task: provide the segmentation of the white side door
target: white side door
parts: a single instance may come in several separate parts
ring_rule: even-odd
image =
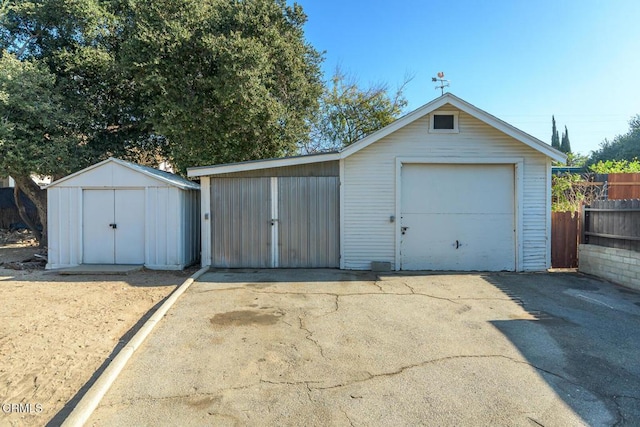
[[[134,189],[119,189],[114,191],[114,217],[116,226],[115,233],[115,264],[144,264],[145,260],[145,247],[144,190]]]
[[[114,190],[83,190],[83,263],[90,264],[115,264],[115,231],[111,226],[114,222]]]

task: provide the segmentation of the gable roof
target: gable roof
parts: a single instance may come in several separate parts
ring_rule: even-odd
[[[61,183],[86,172],[100,167],[108,163],[114,163],[132,170],[143,174],[152,178],[179,188],[184,189],[198,189],[200,188],[199,184],[188,180],[178,175],[153,168],[111,157],[103,161],[76,172],[51,183],[43,188],[46,188],[44,189],[55,186]]]
[[[276,167],[343,159],[363,149],[398,130],[448,104],[466,113],[550,158],[555,161],[566,162],[566,155],[540,140],[484,111],[450,93],[446,93],[441,96],[400,118],[383,128],[352,144],[335,153],[320,154],[270,159],[220,165],[188,168],[188,176],[193,177]]]

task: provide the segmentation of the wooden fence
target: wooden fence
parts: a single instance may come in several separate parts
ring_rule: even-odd
[[[552,212],[552,232],[551,249],[552,267],[557,268],[574,268],[578,267],[578,246],[580,235],[580,226],[581,224],[579,212]]]
[[[640,173],[610,173],[607,178],[608,184],[608,199],[613,200],[636,199],[640,199]]]
[[[640,251],[640,199],[633,200],[605,200],[595,201],[589,206],[585,206],[583,217],[584,243],[636,251]]]

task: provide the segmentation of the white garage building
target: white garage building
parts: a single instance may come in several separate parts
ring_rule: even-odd
[[[566,160],[563,153],[449,93],[423,106],[386,127],[339,152],[188,169],[189,176],[201,178],[202,264],[217,267],[339,267],[343,269],[367,269],[387,265],[394,270],[517,271],[539,271],[550,267],[551,199],[551,162]]]
[[[69,267],[85,264],[126,264],[143,265],[149,269],[172,270],[181,269],[197,261],[200,253],[199,185],[173,174],[117,159],[111,158],[56,181],[48,186],[48,258],[47,269]]]

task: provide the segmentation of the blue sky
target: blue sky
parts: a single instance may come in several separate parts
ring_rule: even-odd
[[[597,149],[602,141],[627,132],[629,119],[640,112],[640,0],[449,0],[445,1],[415,0],[392,1],[388,0],[297,0],[309,17],[304,31],[307,39],[318,51],[325,51],[324,72],[328,79],[337,67],[357,78],[362,86],[386,82],[392,90],[409,74],[415,76],[404,91],[409,103],[407,113],[440,95],[431,79],[441,70],[451,82],[450,92],[548,143],[551,136],[551,117],[554,113],[559,129],[567,126],[573,151],[585,154]]]

